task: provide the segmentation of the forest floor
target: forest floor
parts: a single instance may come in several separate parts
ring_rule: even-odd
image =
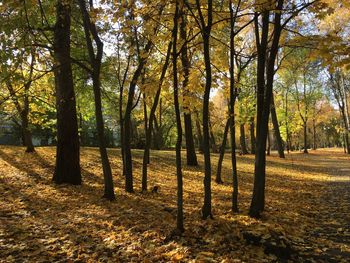
[[[124,193],[124,181],[121,174],[120,150],[114,149],[109,150],[116,187],[116,202],[102,200],[103,184],[98,149],[85,147],[81,151],[81,168],[84,182],[82,186],[55,185],[51,181],[54,168],[55,149],[50,147],[37,148],[37,153],[27,155],[22,147],[0,147],[0,262],[149,262],[289,262],[349,262],[350,254],[350,158],[339,149],[332,149],[312,151],[307,155],[300,153],[290,153],[284,161],[274,155],[267,157],[266,210],[260,220],[252,219],[247,216],[253,184],[253,171],[254,155],[238,156],[240,214],[231,214],[231,175],[229,153],[225,157],[223,171],[224,185],[212,183],[213,211],[214,219],[201,220],[200,210],[203,198],[203,157],[199,156],[200,166],[195,168],[184,166],[184,208],[186,233],[180,238],[168,238],[175,225],[176,199],[175,153],[171,151],[152,151],[149,169],[149,187],[159,186],[159,193],[140,193],[140,182],[142,151],[134,151],[135,194]],[[213,178],[218,156],[212,154]]]

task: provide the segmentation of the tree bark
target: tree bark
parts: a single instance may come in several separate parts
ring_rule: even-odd
[[[143,102],[144,120],[144,127],[145,137],[146,139],[149,128],[150,125],[149,125],[147,109],[146,98],[146,94],[144,91],[143,96]],[[146,147],[146,145],[145,146],[144,151],[143,160],[146,164],[146,167],[150,162],[150,155],[149,151],[145,151]],[[147,192],[147,188],[146,186],[146,190]],[[143,189],[142,191],[144,191]],[[145,143],[146,144],[146,141]]]
[[[212,150],[213,153],[217,153],[218,151],[216,143],[215,137],[213,132],[211,122],[209,117],[209,121],[210,137],[210,142]]]
[[[26,152],[28,153],[35,152],[35,149],[32,140],[32,134],[29,127],[28,112],[27,110],[26,110],[21,113],[21,119],[23,132],[24,142],[24,143],[26,147],[25,153]]]
[[[124,163],[125,181],[125,191],[130,193],[134,192],[133,187],[133,177],[132,164],[131,141],[131,114],[133,107],[135,92],[137,82],[139,78],[146,63],[146,58],[142,57],[139,62],[139,64],[132,78],[129,88],[128,97],[124,117],[124,128],[123,132],[124,132],[123,136],[124,142],[123,147],[124,145],[124,160],[123,165]],[[146,45],[144,52],[148,53],[151,48],[152,44],[152,40],[149,40]]]
[[[149,163],[147,159],[149,159],[150,148],[152,139],[153,122],[154,122],[156,118],[155,114],[159,100],[162,86],[169,63],[170,57],[171,52],[172,42],[170,42],[168,48],[166,57],[165,61],[163,65],[162,72],[160,77],[159,84],[150,112],[150,115],[148,123],[148,127],[146,131],[146,139],[144,153],[143,157],[142,174],[142,191],[147,191],[148,173],[147,164]]]
[[[57,123],[57,138],[56,161],[54,176],[53,181],[58,184],[65,183],[78,185],[81,184],[80,157],[79,140],[77,119],[76,104],[73,82],[70,53],[70,30],[71,18],[70,1],[57,0],[56,9],[56,22],[54,30],[54,56],[56,68],[54,72],[55,73],[56,93]]]
[[[235,136],[236,138],[235,129],[235,103],[238,92],[238,90],[235,84],[234,64],[235,52],[235,24],[238,12],[240,7],[241,1],[239,0],[237,4],[236,10],[235,14],[233,9],[232,2],[229,2],[230,20],[231,27],[230,28],[230,65],[229,69],[230,77],[230,91],[229,108],[230,120],[229,124],[230,128],[231,150],[232,179],[232,212],[237,213],[239,212],[238,203],[238,177],[237,172],[236,151],[236,147]]]
[[[271,103],[271,118],[273,125],[275,137],[277,145],[278,155],[279,153],[279,158],[285,158],[284,149],[282,138],[280,132],[279,124],[278,121],[275,106],[274,97],[272,94]]]
[[[196,1],[197,10],[199,14],[202,27],[201,31],[203,42],[203,51],[205,66],[205,87],[203,99],[203,117],[202,121],[203,129],[203,141],[204,163],[205,170],[204,181],[204,203],[202,209],[202,218],[207,219],[208,217],[212,218],[211,189],[211,169],[210,146],[210,141],[209,118],[209,103],[211,86],[212,78],[211,66],[210,49],[210,36],[212,24],[212,12],[213,6],[212,0],[208,0],[207,19],[206,23],[202,11],[202,7],[199,1]]]
[[[14,89],[10,81],[9,80],[6,84],[15,106],[20,116],[21,120],[20,129],[21,127],[22,140],[23,146],[27,147],[26,148],[25,152],[29,153],[35,151],[32,141],[32,137],[31,132],[29,128],[29,104],[28,91],[30,86],[30,82],[28,82],[25,86],[25,91],[23,107],[22,106],[18,100],[18,98]]]
[[[221,175],[222,165],[226,148],[227,137],[230,126],[230,118],[229,118],[226,123],[224,131],[222,143],[220,149],[220,153],[218,161],[216,177],[215,181],[219,184],[223,183]]]
[[[303,133],[304,137],[303,135],[304,142],[303,153],[307,153],[306,154],[308,153],[307,138],[307,123],[305,120],[303,123]]]
[[[198,149],[200,153],[203,153],[203,138],[201,130],[201,126],[200,125],[198,113],[196,113],[196,127],[197,131],[198,143]]]
[[[281,18],[284,0],[278,0],[274,17],[274,29],[272,42],[268,52],[267,46],[269,35],[270,12],[267,10],[262,11],[262,28],[261,37],[259,31],[258,14],[255,15],[255,30],[258,47],[257,83],[257,145],[255,158],[254,181],[253,195],[249,212],[249,216],[257,218],[260,217],[260,213],[264,210],[265,202],[265,187],[266,165],[266,154],[265,156],[267,134],[271,100],[273,89],[273,84],[275,69],[274,70],[275,62],[279,47],[279,42],[282,29]],[[265,68],[266,70],[266,83],[265,80]]]
[[[192,95],[188,89],[189,76],[190,72],[190,62],[188,57],[187,36],[186,27],[187,29],[187,21],[186,16],[182,9],[179,15],[181,19],[180,26],[180,36],[183,43],[181,50],[181,59],[183,74],[184,79],[182,83],[183,93],[183,97]],[[198,164],[195,148],[192,129],[192,122],[190,110],[188,106],[184,102],[184,121],[185,129],[186,147],[186,151],[187,165],[192,166],[197,166]]]
[[[248,154],[248,151],[246,145],[245,133],[245,129],[244,124],[240,124],[240,138],[241,152],[243,155]]]
[[[267,146],[266,155],[269,156],[270,156],[271,152],[271,137],[269,129],[268,128],[267,135]]]
[[[90,73],[92,80],[93,84],[93,88],[95,107],[95,111],[96,125],[98,136],[99,148],[103,171],[104,181],[104,193],[103,198],[110,200],[115,200],[114,186],[111,168],[106,147],[105,130],[103,117],[102,110],[101,87],[100,78],[101,64],[103,53],[103,44],[98,34],[95,24],[91,22],[89,14],[84,0],[79,0],[79,4],[81,12],[83,19],[84,30],[86,43],[89,55],[90,63],[92,71]],[[96,55],[94,49],[94,43],[96,46]],[[91,5],[90,8],[94,8]]]
[[[250,131],[251,147],[251,154],[255,154],[256,150],[255,151],[256,147],[255,130],[254,115],[252,118],[251,116],[250,123]]]
[[[176,116],[177,137],[176,146],[176,165],[177,187],[177,225],[176,230],[180,233],[184,232],[183,215],[183,184],[182,171],[181,154],[182,134],[182,130],[180,110],[178,96],[179,96],[178,89],[177,63],[177,43],[178,25],[179,7],[179,3],[180,2],[176,1],[176,7],[174,19],[173,40],[173,50],[172,55],[173,73],[174,95],[174,104]]]
[[[313,119],[313,150],[316,150],[317,149],[316,134],[316,121],[317,120]]]
[[[192,166],[197,166],[198,164],[197,157],[196,155],[194,142],[192,128],[192,123],[191,114],[184,113],[185,136],[186,140],[186,153],[187,165]]]

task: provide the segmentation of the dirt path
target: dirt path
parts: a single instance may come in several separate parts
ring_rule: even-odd
[[[339,153],[331,152],[327,155],[315,155],[314,159],[314,163],[327,169],[328,179],[326,183],[325,193],[317,199],[310,199],[310,204],[314,211],[307,214],[315,220],[315,227],[306,233],[306,239],[310,245],[318,244],[318,249],[313,248],[312,253],[306,249],[305,261],[326,262],[350,262],[350,171],[350,160]]]

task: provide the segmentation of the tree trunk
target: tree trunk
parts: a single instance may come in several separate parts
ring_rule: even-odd
[[[143,93],[143,101],[144,119],[144,129],[145,137],[146,139],[147,135],[150,125],[148,119],[147,107],[146,100],[146,93]],[[145,144],[144,151],[143,160],[146,164],[146,168],[148,163],[149,165],[150,161],[150,154],[149,150],[145,152],[146,146]],[[147,186],[146,189],[145,191],[147,191]],[[143,81],[144,83],[144,80]],[[146,145],[146,142],[145,143]]]
[[[210,142],[212,150],[213,153],[217,153],[218,151],[215,138],[212,128],[210,119],[209,117],[209,121],[210,137]]]
[[[54,72],[55,73],[56,91],[57,125],[57,138],[56,161],[55,170],[53,180],[55,183],[81,184],[80,157],[79,140],[77,119],[76,104],[73,82],[70,53],[70,25],[71,21],[70,14],[70,4],[62,0],[58,0],[56,7],[56,22],[54,32],[54,55],[56,68]]]
[[[93,84],[95,103],[95,110],[96,124],[98,133],[99,145],[100,154],[102,163],[104,180],[104,193],[103,197],[109,200],[114,200],[115,198],[113,178],[107,151],[106,146],[104,129],[104,124],[102,110],[101,93],[100,86],[99,73],[97,73],[93,80]]]
[[[222,165],[226,148],[227,137],[230,126],[230,118],[229,118],[226,123],[224,131],[222,143],[220,149],[220,153],[218,161],[216,177],[215,181],[219,184],[223,183],[221,176]]]
[[[235,84],[234,64],[235,54],[235,45],[234,41],[235,35],[235,23],[240,6],[241,1],[239,0],[237,4],[235,15],[233,10],[232,1],[229,2],[230,20],[230,65],[229,69],[230,77],[230,90],[229,109],[230,119],[229,124],[230,128],[231,150],[232,179],[232,212],[237,213],[239,212],[238,205],[238,181],[237,170],[236,153],[236,149],[235,136],[236,138],[235,129],[235,101],[237,96],[238,90]]]
[[[177,225],[176,230],[180,233],[184,232],[183,215],[183,184],[182,171],[181,154],[182,134],[182,130],[180,110],[178,96],[179,98],[178,89],[177,62],[177,41],[178,25],[179,7],[179,3],[180,2],[176,1],[176,7],[174,19],[173,40],[173,51],[172,55],[173,63],[173,73],[174,95],[174,104],[176,116],[177,137],[176,146],[176,165],[177,187]]]
[[[103,171],[104,183],[104,193],[103,198],[106,198],[108,200],[115,200],[114,186],[111,168],[106,147],[105,129],[104,124],[102,110],[101,87],[100,78],[101,64],[103,53],[103,44],[99,37],[95,24],[91,23],[90,17],[88,11],[86,7],[85,0],[79,0],[79,5],[82,13],[83,21],[86,43],[89,55],[92,71],[90,74],[92,78],[93,83],[93,87],[95,107],[96,128],[97,128],[99,148]],[[96,46],[96,55],[94,49],[94,43]],[[94,8],[91,5],[90,8]]]
[[[346,152],[348,154],[350,154],[350,145],[348,132],[345,132],[344,135],[345,142]]]
[[[22,111],[21,116],[22,128],[23,132],[24,144],[26,147],[25,153],[26,152],[28,153],[35,152],[34,146],[32,140],[32,136],[31,132],[29,128],[28,113],[27,111]]]
[[[256,14],[254,19],[255,27],[256,39],[258,46],[257,84],[257,145],[255,158],[254,181],[253,195],[249,211],[249,215],[256,218],[260,217],[260,213],[264,210],[265,202],[265,187],[266,165],[266,157],[265,153],[266,147],[266,142],[268,130],[268,124],[273,87],[273,83],[275,70],[275,62],[279,47],[279,42],[282,29],[281,18],[284,0],[277,0],[276,12],[274,12],[274,28],[271,46],[268,51],[270,12],[265,9],[262,13],[262,27],[261,38],[259,30],[258,14]]]
[[[244,124],[240,124],[240,138],[241,152],[243,155],[248,154],[248,151],[246,145],[245,133],[245,129]]]
[[[192,130],[192,125],[191,114],[184,113],[185,134],[186,142],[186,151],[187,165],[192,166],[197,166],[198,164],[197,157],[196,155],[194,142]]]
[[[181,17],[180,28],[180,36],[183,43],[181,50],[181,59],[183,74],[184,79],[182,83],[183,92],[183,96],[191,96],[190,92],[188,89],[188,84],[190,71],[190,62],[188,57],[187,36],[186,30],[187,26],[187,21],[185,13],[182,10],[180,16]],[[188,106],[184,102],[184,123],[185,127],[186,149],[187,165],[192,166],[196,166],[198,165],[193,136],[192,127],[192,122],[190,110]]]
[[[198,149],[200,153],[203,153],[203,138],[201,130],[201,125],[200,125],[198,113],[197,112],[196,121],[197,136],[198,138]]]
[[[166,57],[165,61],[163,65],[162,72],[160,78],[158,89],[155,96],[153,104],[151,108],[150,115],[148,123],[148,127],[146,131],[146,139],[144,153],[143,157],[142,174],[142,191],[147,191],[148,175],[147,176],[148,171],[147,167],[149,156],[150,149],[152,138],[153,123],[156,119],[155,113],[156,111],[160,96],[162,84],[169,64],[170,56],[171,52],[172,42],[170,42],[168,48]]]
[[[313,121],[313,150],[316,150],[317,149],[316,136],[316,122],[314,118]]]
[[[344,136],[346,148],[347,153],[350,154],[350,147],[349,132],[349,128],[347,120],[346,113],[344,107],[340,107],[340,111],[343,119],[344,127]]]
[[[271,103],[271,118],[273,125],[275,137],[276,140],[278,153],[280,158],[285,158],[283,142],[281,137],[279,125],[276,112],[274,100],[274,96],[272,94]]]
[[[25,152],[28,153],[35,152],[34,146],[32,140],[32,135],[29,126],[29,111],[30,107],[29,102],[29,90],[31,86],[34,68],[35,58],[34,54],[34,50],[32,48],[31,53],[31,59],[29,76],[27,81],[24,86],[24,99],[22,107],[18,99],[18,96],[12,85],[10,80],[7,81],[6,84],[12,99],[19,114],[21,119],[21,124],[20,124],[22,132],[21,131],[23,147],[24,145],[26,148]]]
[[[210,51],[210,36],[212,24],[212,1],[208,0],[207,20],[207,24],[205,24],[203,16],[202,23],[204,24],[202,25],[203,51],[205,66],[205,76],[206,80],[205,85],[205,89],[203,99],[203,119],[202,123],[203,127],[203,141],[204,163],[205,170],[204,181],[204,203],[202,209],[202,218],[207,219],[208,217],[212,218],[211,190],[211,168],[210,145],[209,116],[209,103],[211,86],[212,78],[211,66]],[[202,8],[198,0],[197,4],[197,8],[200,13]]]
[[[271,152],[271,137],[269,129],[268,128],[267,135],[267,148],[266,155],[269,156],[270,156]]]
[[[25,85],[24,103],[23,108],[21,112],[22,126],[24,137],[25,144],[27,153],[35,152],[34,146],[32,140],[32,135],[31,131],[29,127],[29,111],[30,107],[29,102],[29,91],[32,81],[35,59],[34,50],[31,50],[31,60],[29,76],[29,80]]]
[[[255,154],[256,145],[255,132],[255,128],[254,117],[255,116],[251,117],[250,122],[250,131],[251,147],[251,154]]]
[[[306,154],[308,153],[307,140],[307,123],[305,120],[303,123],[303,129],[304,145],[303,149],[304,147],[303,153],[307,153]]]
[[[123,161],[125,176],[125,191],[132,193],[134,192],[133,187],[133,175],[132,164],[131,141],[131,114],[133,107],[135,92],[137,82],[139,78],[146,63],[146,58],[142,57],[139,62],[137,69],[135,71],[129,86],[128,97],[124,117],[124,128],[123,132],[124,132],[123,136],[124,142],[123,147],[124,145],[124,163]],[[146,45],[144,52],[148,53],[153,43],[149,40]]]

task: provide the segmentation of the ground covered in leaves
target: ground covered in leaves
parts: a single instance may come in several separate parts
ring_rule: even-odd
[[[185,234],[180,238],[169,238],[175,224],[176,200],[175,153],[171,151],[152,151],[149,178],[149,186],[159,186],[159,193],[139,193],[142,151],[134,151],[134,171],[136,192],[132,194],[125,193],[121,171],[120,151],[116,149],[109,150],[115,180],[117,201],[109,202],[102,199],[103,185],[98,149],[84,147],[81,152],[81,164],[84,183],[80,186],[55,185],[51,182],[54,166],[55,148],[38,148],[35,154],[25,154],[23,148],[1,146],[0,151],[0,262],[65,262],[69,261],[134,262],[269,262],[349,262],[350,256],[350,158],[338,150],[333,149],[312,151],[307,155],[300,153],[290,153],[284,161],[273,155],[268,157],[266,203],[266,209],[261,220],[250,219],[247,215],[251,196],[254,156],[238,156],[238,166],[240,190],[239,197],[240,214],[231,214],[231,179],[229,154],[224,161],[223,174],[224,184],[218,185],[213,180],[213,210],[214,218],[204,221],[199,218],[203,195],[203,158],[199,156],[200,166],[196,168],[184,166]],[[218,156],[213,154],[212,163],[215,172]]]

